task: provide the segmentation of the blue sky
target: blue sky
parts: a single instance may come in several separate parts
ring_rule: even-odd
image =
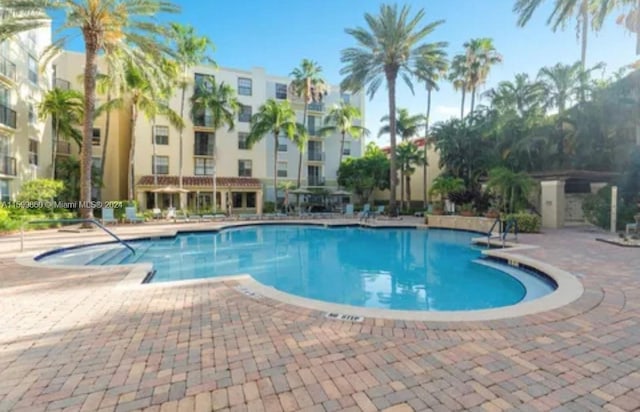
[[[288,75],[303,57],[315,60],[323,67],[326,80],[333,84],[340,83],[340,50],[356,44],[343,30],[348,27],[364,26],[364,12],[376,13],[381,2],[369,0],[251,0],[247,1],[199,0],[177,0],[183,11],[170,19],[194,25],[199,32],[210,37],[216,45],[215,60],[222,66],[240,68],[263,67],[271,74]],[[575,24],[569,24],[565,31],[553,32],[545,24],[552,2],[548,0],[524,29],[516,26],[516,17],[511,11],[513,0],[406,0],[414,11],[424,7],[426,14],[425,23],[435,20],[446,20],[427,40],[449,42],[448,54],[453,55],[462,51],[462,44],[473,37],[492,37],[497,49],[503,56],[504,62],[492,70],[485,89],[503,80],[511,80],[516,73],[525,72],[534,77],[540,67],[560,62],[571,63],[580,59],[580,48],[576,35]],[[616,24],[612,17],[600,33],[590,33],[588,56],[589,65],[602,61],[606,63],[608,73],[635,60],[635,39]],[[432,121],[443,120],[459,113],[460,96],[448,83],[442,83],[441,91],[433,96]],[[366,102],[366,125],[376,137],[380,124],[379,120],[387,111],[386,88],[381,88],[373,99]],[[426,110],[426,97],[418,85],[414,97],[404,83],[398,83],[398,106],[409,108],[411,112],[422,113]],[[381,145],[389,139],[371,137]],[[75,43],[71,48],[78,49],[79,45]]]

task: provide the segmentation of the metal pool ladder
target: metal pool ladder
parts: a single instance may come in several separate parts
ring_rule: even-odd
[[[90,223],[95,225],[101,229],[106,233],[112,237],[119,243],[131,251],[134,256],[136,253],[134,248],[100,223],[95,219],[46,219],[44,220],[37,220],[24,222],[21,226],[20,247],[20,251],[23,252],[24,250],[24,229],[25,225],[30,224],[53,223]]]
[[[493,232],[496,225],[502,223],[501,218],[496,218],[496,219],[490,229],[487,233],[487,245],[488,249],[491,246],[490,241],[493,238],[500,238],[502,241],[502,246],[504,249],[505,245],[506,238],[512,227],[514,230],[515,239],[517,242],[518,232],[519,232],[517,220],[512,217],[505,222],[504,228],[503,232],[493,236]]]

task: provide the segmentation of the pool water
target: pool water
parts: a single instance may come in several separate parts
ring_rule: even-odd
[[[175,237],[131,242],[137,252],[134,256],[120,245],[110,244],[70,250],[45,256],[39,260],[51,264],[67,264],[107,265],[151,262],[156,272],[150,282],[161,282],[242,274],[249,274],[259,282],[285,292],[303,297],[347,305],[403,310],[428,311],[449,311],[486,309],[516,304],[526,298],[537,297],[553,291],[554,287],[542,278],[522,272],[515,276],[510,275],[514,269],[505,265],[485,264],[480,260],[482,249],[471,245],[471,239],[478,234],[449,230],[376,229],[357,227],[328,228],[320,226],[288,225],[259,225],[225,229],[217,232],[183,233]]]

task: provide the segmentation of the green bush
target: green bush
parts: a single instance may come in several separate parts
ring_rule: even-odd
[[[611,197],[611,186],[606,186],[594,194],[587,196],[583,202],[582,208],[585,217],[588,222],[595,225],[608,230],[610,229]],[[634,216],[637,212],[637,207],[631,203],[624,204],[620,195],[617,204],[617,230],[624,230],[626,223],[634,222]]]
[[[275,202],[267,201],[265,203],[264,201],[263,213],[274,213],[276,209]]]
[[[42,202],[53,201],[64,189],[64,182],[50,179],[35,179],[25,182],[22,186],[19,194],[17,200],[23,202]]]
[[[517,223],[519,232],[522,233],[539,233],[541,226],[541,219],[539,215],[523,212],[518,213],[506,215],[503,221],[507,222],[512,219],[515,219]]]

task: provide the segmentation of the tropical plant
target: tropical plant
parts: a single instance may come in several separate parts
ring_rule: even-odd
[[[76,202],[80,197],[81,166],[80,161],[72,156],[64,157],[58,160],[57,171],[57,179],[64,182],[64,190],[61,191],[58,196],[58,200],[65,202]],[[96,167],[92,165],[93,170],[92,177],[92,187],[99,188],[103,187],[103,181]]]
[[[405,141],[418,135],[420,130],[424,127],[424,122],[425,120],[424,115],[419,114],[415,115],[410,115],[408,109],[402,108],[398,108],[396,118],[396,133],[400,136],[402,141]],[[381,124],[386,122],[387,124],[383,124],[378,133],[378,137],[389,133],[390,129],[390,124],[388,124],[390,120],[389,115],[384,115],[380,120]]]
[[[247,138],[247,144],[249,148],[269,134],[272,134],[274,139],[273,180],[274,196],[277,200],[277,191],[278,187],[277,180],[277,161],[279,142],[281,136],[292,140],[298,129],[304,132],[304,126],[296,123],[296,116],[294,111],[288,101],[277,102],[275,99],[268,99],[251,118],[250,132]]]
[[[491,190],[495,190],[498,194],[501,200],[501,210],[508,213],[516,213],[528,205],[528,197],[534,185],[533,181],[526,173],[520,172],[515,172],[504,167],[497,167],[489,171],[487,184],[487,188]]]
[[[335,133],[340,133],[341,139],[338,165],[341,165],[344,149],[344,143],[347,135],[356,139],[362,136],[367,136],[370,132],[364,127],[354,123],[362,117],[359,109],[345,102],[334,105],[329,109],[328,115],[324,118],[324,125],[318,132],[322,136]]]
[[[185,114],[186,95],[186,91],[191,79],[189,75],[192,67],[205,62],[215,66],[215,62],[207,56],[207,51],[213,51],[214,47],[210,39],[205,36],[199,36],[191,25],[184,25],[177,23],[171,23],[170,28],[171,38],[173,42],[174,58],[179,67],[178,86],[181,92],[179,115],[183,119]],[[180,127],[179,134],[179,187],[183,188],[183,181],[184,169],[183,165],[184,139],[184,129]]]
[[[358,47],[351,47],[342,51],[341,60],[345,65],[341,70],[341,74],[346,75],[341,84],[343,90],[359,91],[365,88],[371,99],[384,81],[387,86],[389,106],[390,162],[390,208],[392,215],[397,210],[396,201],[397,172],[395,155],[396,145],[396,82],[399,75],[412,90],[412,81],[409,76],[415,66],[415,61],[427,51],[433,48],[433,45],[423,42],[443,21],[436,21],[423,26],[421,22],[425,15],[424,9],[420,9],[414,16],[410,16],[411,10],[409,6],[386,5],[382,4],[378,15],[364,14],[368,29],[360,27],[353,29],[346,29],[346,33],[353,37],[358,42]]]
[[[328,92],[328,86],[321,76],[322,68],[317,62],[307,59],[303,59],[299,67],[295,68],[290,74],[292,78],[289,88],[294,96],[303,99],[304,104],[303,113],[303,124],[307,124],[309,104],[315,102],[321,102],[323,98]],[[303,156],[303,150],[300,150],[299,156],[297,180],[297,186],[300,187],[302,170]]]
[[[284,201],[283,205],[286,212],[288,212],[288,211],[290,204],[289,199],[289,195],[290,191],[296,188],[296,184],[292,181],[288,180],[286,181],[282,181],[278,183],[278,187],[280,190],[284,192]]]
[[[375,189],[384,190],[389,188],[389,170],[390,164],[387,155],[372,142],[367,145],[364,155],[359,158],[348,158],[340,164],[338,171],[338,184],[351,190],[360,197],[363,201],[367,201]]]
[[[60,0],[56,1],[42,0],[19,1],[13,0],[0,0],[0,4],[6,16],[0,26],[0,41],[22,32],[42,27],[50,27],[51,21],[47,11],[59,12],[63,15],[55,41],[44,51],[44,63],[50,61],[69,40],[80,33],[83,38],[85,54],[84,75],[84,97],[83,140],[81,156],[81,164],[80,199],[88,205],[91,200],[92,146],[91,142],[95,108],[96,76],[98,54],[110,47],[117,47],[132,60],[145,61],[148,67],[159,58],[170,51],[161,39],[167,33],[166,26],[159,24],[155,20],[156,15],[163,12],[174,13],[179,11],[178,7],[164,0]],[[93,218],[93,210],[89,206],[81,208],[81,218]]]
[[[455,91],[461,90],[461,101],[460,118],[464,119],[464,113],[466,94],[470,90],[469,85],[469,69],[467,63],[466,55],[456,55],[452,60],[448,76],[448,80],[452,83]]]
[[[452,176],[440,175],[433,181],[432,186],[430,190],[430,194],[435,195],[439,195],[442,199],[448,198],[449,194],[465,191],[464,179],[458,178]]]
[[[467,77],[467,86],[471,92],[470,112],[473,112],[475,108],[475,100],[478,87],[485,83],[492,66],[502,61],[502,57],[495,49],[492,39],[488,38],[477,38],[464,43],[466,55]]]
[[[23,202],[51,202],[58,197],[58,195],[64,190],[64,182],[59,180],[47,179],[33,179],[22,184],[17,200]]]
[[[544,106],[545,90],[543,83],[536,81],[531,81],[526,73],[516,74],[514,81],[502,81],[494,88],[487,91],[484,96],[489,98],[491,106],[502,114],[512,113],[520,117],[524,117],[529,113],[540,110]]]
[[[61,138],[66,141],[72,138],[80,147],[82,144],[82,136],[76,128],[80,123],[83,113],[83,97],[81,92],[71,89],[66,90],[64,89],[55,88],[46,92],[37,107],[38,115],[41,120],[51,117],[52,129],[52,163],[51,177],[55,179],[55,168],[57,153],[57,146],[58,142]]]
[[[399,168],[401,176],[401,207],[404,209],[411,205],[411,177],[415,171],[415,167],[422,165],[423,159],[423,155],[421,150],[414,142],[408,141],[403,141],[396,147]],[[407,202],[405,205],[405,192]]]

